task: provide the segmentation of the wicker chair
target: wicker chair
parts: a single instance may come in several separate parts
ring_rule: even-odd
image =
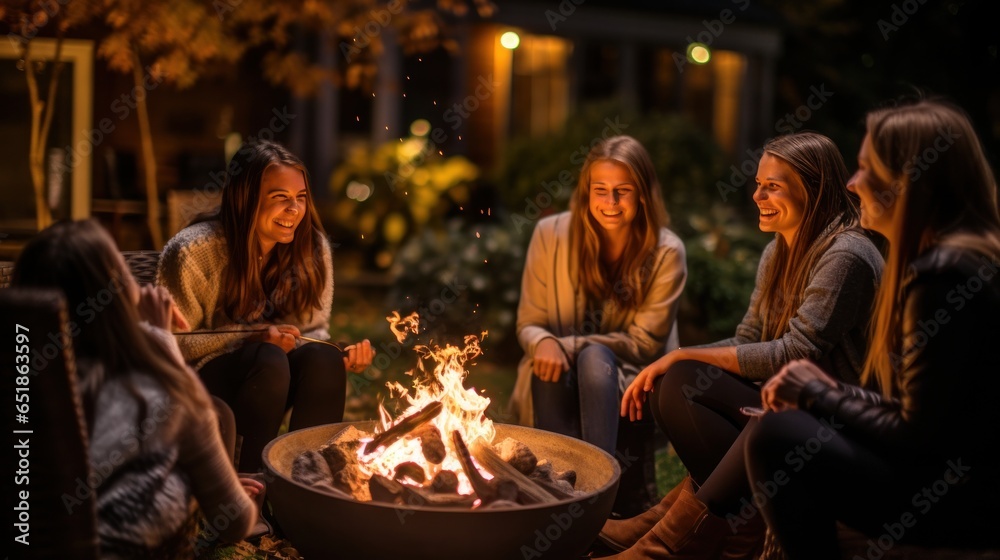
[[[151,284],[155,283],[156,272],[160,256],[160,252],[156,251],[125,251],[121,253],[137,282],[141,285]],[[8,261],[0,261],[0,288],[8,288],[11,282],[14,266],[14,262]]]
[[[10,261],[0,261],[0,288],[6,288],[10,286],[14,267],[14,263]]]
[[[160,256],[160,252],[156,251],[123,251],[122,254],[134,277],[140,285],[146,285],[155,283],[156,272]]]
[[[30,447],[30,545],[19,551],[33,559],[98,559],[98,541],[96,527],[96,501],[88,483],[91,472],[88,459],[88,440],[80,396],[77,391],[76,373],[64,299],[59,292],[48,290],[9,288],[0,290],[0,313],[10,319],[8,326],[15,322],[23,327],[31,357],[28,391],[30,407],[27,424],[14,424],[14,413],[9,416],[9,430],[31,430],[31,434],[14,434],[15,438],[28,437]],[[0,350],[0,358],[6,364],[15,364],[18,347],[5,343]],[[11,375],[9,385],[15,384]]]

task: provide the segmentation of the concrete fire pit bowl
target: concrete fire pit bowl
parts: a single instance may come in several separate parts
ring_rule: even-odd
[[[554,503],[479,510],[398,505],[357,501],[324,493],[292,480],[291,467],[295,457],[305,450],[317,449],[340,431],[352,425],[363,431],[373,432],[373,422],[330,424],[291,432],[272,441],[263,451],[263,460],[268,473],[268,497],[279,525],[293,545],[309,560],[399,558],[437,560],[462,559],[505,560],[541,558],[548,559],[567,559],[581,556],[593,541],[611,511],[620,476],[620,469],[616,460],[602,450],[576,439],[520,426],[496,424],[497,441],[510,436],[529,446],[538,458],[550,461],[556,470],[574,469],[577,473],[576,488],[586,494]]]

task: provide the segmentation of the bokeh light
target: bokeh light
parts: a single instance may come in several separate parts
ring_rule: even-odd
[[[501,45],[505,48],[513,50],[517,48],[520,43],[520,39],[518,33],[511,31],[509,31],[502,34],[500,40]]]
[[[690,44],[687,49],[688,60],[697,64],[703,64],[708,63],[711,57],[711,53],[707,45],[695,42]]]

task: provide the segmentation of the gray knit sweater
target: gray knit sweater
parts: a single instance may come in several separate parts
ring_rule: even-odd
[[[157,274],[157,283],[166,287],[189,323],[192,331],[233,330],[246,330],[259,327],[235,322],[218,307],[223,283],[223,272],[229,261],[229,250],[219,222],[208,221],[192,225],[179,232],[165,246],[160,259]],[[321,307],[313,309],[308,317],[290,316],[267,319],[269,324],[290,324],[298,327],[302,335],[328,341],[330,337],[328,330],[333,296],[333,272],[332,253],[328,240],[324,237],[322,241],[322,253],[326,271],[324,289],[320,299]],[[248,336],[243,334],[202,335],[177,337],[184,359],[197,370],[212,359],[239,347]]]
[[[862,369],[866,348],[866,328],[872,311],[875,294],[881,278],[883,259],[873,243],[858,231],[840,233],[819,260],[811,273],[800,305],[790,322],[788,331],[776,340],[762,341],[761,285],[772,267],[776,241],[772,241],[764,250],[758,269],[756,283],[747,312],[733,337],[703,346],[708,347],[735,346],[742,375],[750,380],[764,380],[775,374],[784,364],[796,359],[811,359],[837,378],[849,383],[857,383]]]
[[[206,518],[225,541],[239,540],[248,533],[258,511],[240,484],[221,441],[216,416],[213,412],[194,414],[174,402],[159,380],[146,372],[137,372],[103,382],[95,398],[93,425],[88,450],[94,479],[86,482],[97,491],[98,532],[101,542],[101,559],[139,558],[146,552],[157,550],[176,538],[192,512],[192,499],[196,499]],[[140,325],[158,339],[176,356],[174,336],[146,324]],[[97,370],[104,367],[99,363],[80,361],[81,377],[104,377]],[[194,388],[204,393],[201,383],[196,381]]]

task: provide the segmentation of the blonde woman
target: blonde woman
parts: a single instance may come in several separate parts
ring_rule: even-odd
[[[525,353],[520,363],[513,401],[524,424],[533,421],[536,427],[583,439],[612,454],[615,450],[621,392],[632,376],[677,344],[676,319],[678,301],[686,279],[685,251],[681,240],[669,230],[660,186],[647,151],[636,139],[627,136],[616,136],[601,142],[588,153],[568,211],[542,219],[535,228],[528,250],[517,317],[517,337]]]

